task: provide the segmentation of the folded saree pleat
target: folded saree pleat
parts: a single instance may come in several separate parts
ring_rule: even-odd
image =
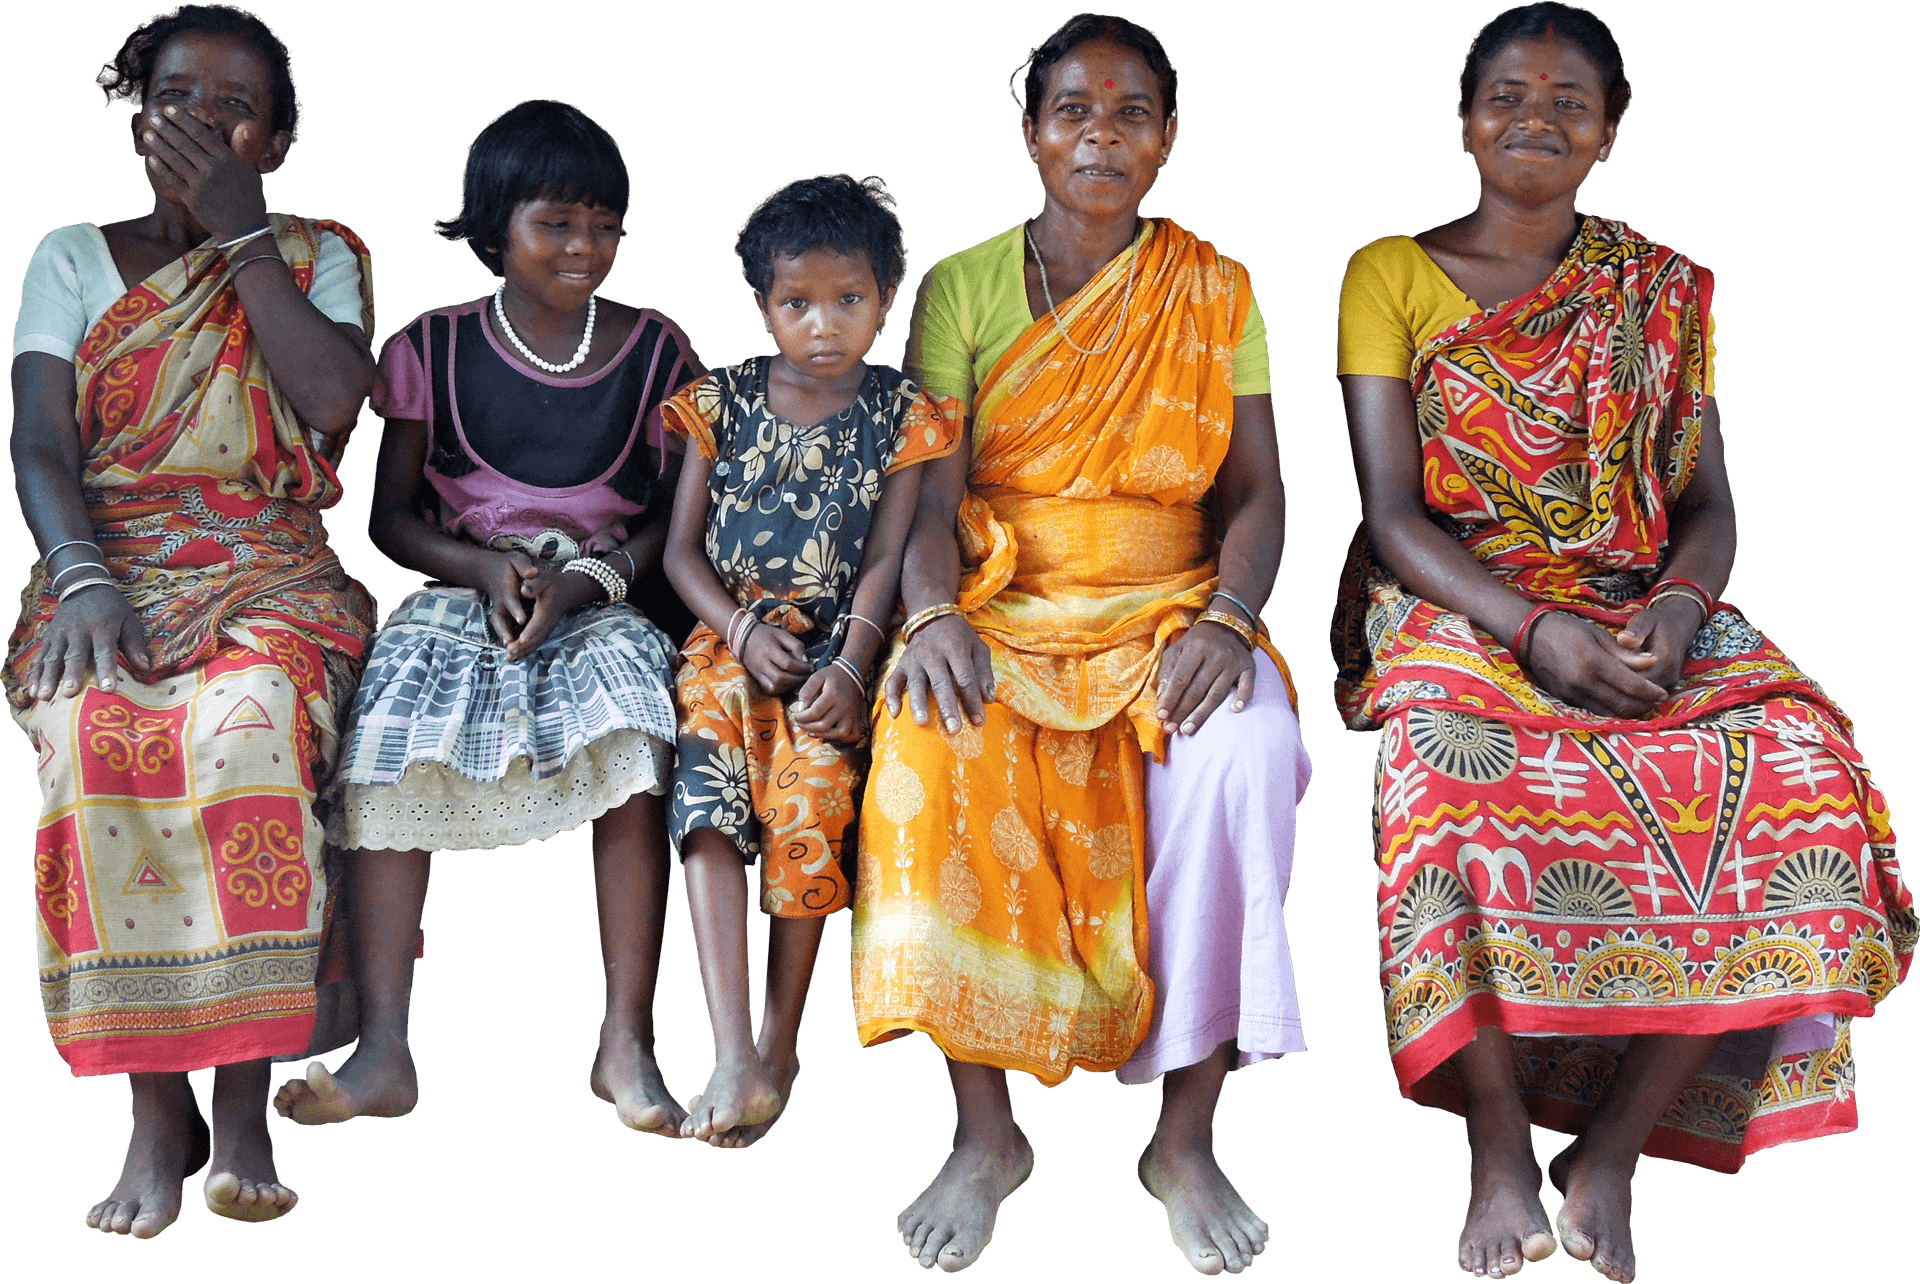
[[[337,747],[337,722],[373,624],[373,603],[330,552],[318,511],[339,499],[338,477],[271,379],[235,290],[228,258],[210,246],[189,252],[114,302],[76,353],[82,490],[102,557],[144,626],[153,669],[108,695],[91,676],[76,695],[34,703],[23,685],[57,605],[40,564],[33,567],[4,671],[8,700],[38,752],[43,805],[35,863],[42,994],[54,1041],[77,1074],[180,1070],[302,1052],[313,1039],[321,937],[330,888],[313,801]],[[298,286],[311,287],[323,230],[360,254],[364,329],[373,327],[367,251],[346,227],[271,215],[275,238]]]
[[[957,530],[965,569],[958,602],[990,650],[998,692],[982,726],[949,734],[875,707],[874,768],[862,813],[854,931],[854,990],[861,1038],[869,1043],[922,1029],[953,1058],[1026,1071],[1055,1084],[1077,1067],[1113,1070],[1140,1044],[1152,1014],[1143,861],[1145,838],[1143,752],[1159,754],[1163,740],[1151,703],[1161,651],[1199,615],[1217,582],[1216,545],[1206,499],[1232,433],[1232,356],[1252,303],[1240,268],[1176,225],[1158,220],[1059,310],[1070,345],[1051,316],[1033,324],[986,374],[972,405],[972,458]]]
[[[1869,1014],[1909,969],[1917,931],[1886,811],[1837,705],[1731,605],[1720,602],[1693,639],[1677,687],[1643,719],[1612,718],[1569,705],[1534,685],[1509,651],[1462,616],[1416,597],[1378,565],[1363,534],[1350,554],[1334,629],[1338,706],[1353,729],[1383,728],[1375,803],[1382,972],[1390,1045],[1403,1093],[1457,1110],[1465,1101],[1446,1059],[1486,1024],[1520,1035],[1516,1069],[1537,1123],[1577,1130],[1611,1077],[1625,1035],[1657,1032],[1722,1035],[1719,1050],[1655,1130],[1646,1151],[1731,1171],[1762,1147],[1854,1126],[1849,1019]],[[1563,264],[1537,292],[1463,319],[1417,353],[1412,374],[1430,514],[1515,592],[1620,629],[1643,607],[1665,559],[1671,509],[1692,478],[1706,402],[1702,373],[1712,277],[1619,224],[1588,218]],[[1811,1045],[1798,1033],[1775,1042],[1773,1028],[1815,1016],[1832,1035]]]

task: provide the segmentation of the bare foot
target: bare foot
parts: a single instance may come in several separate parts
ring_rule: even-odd
[[[1504,1121],[1470,1120],[1469,1135],[1473,1151],[1470,1204],[1457,1249],[1460,1268],[1474,1275],[1498,1279],[1518,1273],[1526,1261],[1538,1261],[1552,1254],[1556,1244],[1539,1193],[1541,1174],[1533,1157],[1529,1124],[1524,1115]]]
[[[128,1076],[134,1080],[134,1126],[119,1181],[109,1196],[88,1210],[85,1225],[106,1232],[151,1239],[176,1220],[181,1210],[183,1181],[207,1163],[210,1149],[209,1130],[194,1101],[185,1074]]]
[[[799,1070],[798,1058],[789,1056],[783,1064],[773,1067],[780,1098],[780,1108],[769,1118],[759,1123],[736,1126],[714,1140],[714,1144],[723,1148],[744,1148],[753,1144],[766,1135],[783,1114],[791,1099],[791,1091]]]
[[[207,1207],[217,1215],[248,1222],[270,1221],[291,1210],[299,1196],[278,1181],[264,1112],[233,1127],[223,1126],[217,1130],[215,1149],[203,1192]]]
[[[898,1218],[897,1225],[910,1252],[924,1269],[937,1265],[947,1272],[962,1270],[975,1261],[991,1239],[999,1205],[1030,1176],[1033,1165],[1033,1151],[1024,1135],[1015,1129],[999,1144],[960,1139],[934,1181]]]
[[[1202,1146],[1179,1150],[1162,1147],[1157,1137],[1140,1156],[1137,1173],[1144,1187],[1165,1206],[1173,1239],[1195,1269],[1207,1275],[1242,1272],[1265,1247],[1270,1227],[1248,1208],[1219,1166],[1211,1150]]]
[[[404,1043],[371,1045],[364,1039],[336,1076],[317,1060],[310,1063],[304,1079],[289,1080],[274,1097],[274,1108],[283,1116],[306,1125],[340,1122],[357,1116],[396,1117],[409,1113],[418,1101],[418,1082],[410,1052]]]
[[[668,1090],[652,1052],[642,1047],[638,1038],[614,1034],[603,1026],[600,1043],[590,1075],[590,1087],[596,1096],[615,1105],[619,1120],[630,1129],[678,1138],[687,1114]]]
[[[1604,1276],[1621,1284],[1634,1279],[1637,1267],[1630,1233],[1631,1183],[1635,1163],[1609,1163],[1586,1156],[1583,1139],[1575,1141],[1550,1164],[1552,1179],[1565,1198],[1556,1221],[1560,1243],[1571,1257],[1588,1261]]]
[[[748,1053],[744,1058],[717,1064],[702,1094],[689,1102],[688,1113],[680,1129],[680,1135],[721,1144],[722,1135],[735,1127],[766,1122],[774,1118],[782,1108],[779,1086],[755,1053]]]

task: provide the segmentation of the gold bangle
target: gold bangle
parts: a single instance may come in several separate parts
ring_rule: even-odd
[[[1252,627],[1237,616],[1224,612],[1208,610],[1198,616],[1194,623],[1214,623],[1229,628],[1250,650],[1254,645],[1254,637]]]
[[[955,602],[945,602],[928,607],[912,615],[902,627],[902,642],[910,642],[917,633],[929,624],[941,618],[962,613],[959,605]]]
[[[1711,610],[1700,601],[1699,595],[1692,589],[1680,586],[1676,586],[1664,590],[1654,595],[1647,603],[1645,609],[1651,609],[1661,601],[1674,598],[1684,599],[1699,608],[1703,618],[1703,622],[1711,617]]]

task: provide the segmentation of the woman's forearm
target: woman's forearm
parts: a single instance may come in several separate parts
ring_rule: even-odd
[[[957,534],[957,512],[964,497],[969,459],[964,447],[947,458],[921,465],[922,479],[913,521],[902,558],[899,593],[900,603],[910,614],[934,605],[957,601],[962,574]]]
[[[275,383],[304,424],[331,436],[351,430],[373,386],[375,363],[365,340],[355,328],[338,324],[319,311],[295,283],[290,269],[272,264],[248,267],[232,278],[262,355]],[[269,239],[264,236],[235,250],[235,261],[265,254]]]
[[[1467,549],[1432,523],[1424,509],[1416,513],[1398,510],[1383,514],[1368,511],[1364,521],[1379,562],[1416,595],[1464,616],[1508,647],[1533,604],[1502,584]]]
[[[28,351],[15,358],[11,370],[14,416],[9,450],[22,513],[41,555],[72,540],[93,540],[94,532],[80,482],[81,466],[79,430],[74,416],[75,374],[72,364],[49,354]],[[69,563],[70,554],[92,559],[96,554],[75,548],[62,555],[61,564]]]
[[[377,548],[395,563],[439,581],[484,590],[496,555],[491,551],[448,535],[409,509],[376,506],[369,523],[369,536]]]
[[[1716,402],[1709,398],[1703,420],[1702,437],[1693,477],[1674,506],[1670,520],[1668,550],[1660,575],[1693,580],[1717,599],[1730,578],[1737,547],[1737,521],[1729,482],[1726,476],[1723,445]]]

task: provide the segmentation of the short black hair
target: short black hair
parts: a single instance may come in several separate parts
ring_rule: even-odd
[[[1027,118],[1038,120],[1049,70],[1076,49],[1089,43],[1108,42],[1124,46],[1139,55],[1158,82],[1166,118],[1176,115],[1177,74],[1158,38],[1149,30],[1119,16],[1082,13],[1071,18],[1030,53],[1025,68],[1023,111]]]
[[[1481,29],[1471,46],[1461,76],[1461,116],[1469,114],[1487,62],[1513,41],[1526,39],[1561,40],[1576,47],[1592,61],[1601,75],[1606,122],[1615,124],[1623,115],[1631,99],[1631,87],[1626,77],[1621,52],[1608,26],[1591,11],[1556,2],[1542,2],[1506,10]]]
[[[846,255],[865,253],[882,292],[896,290],[905,276],[905,253],[901,225],[892,210],[894,202],[879,177],[856,180],[846,173],[799,180],[777,191],[756,208],[740,232],[735,248],[750,286],[764,297],[771,289],[774,257],[795,258],[815,248],[827,248]]]
[[[143,106],[156,60],[168,41],[178,36],[196,33],[239,36],[270,65],[272,108],[270,127],[275,134],[295,135],[298,117],[298,103],[287,48],[260,19],[249,12],[231,6],[190,4],[149,21],[128,35],[111,63],[105,64],[95,80],[109,100],[130,99]]]
[[[463,206],[457,219],[436,222],[436,230],[447,239],[464,241],[495,276],[504,274],[502,256],[513,211],[528,201],[547,200],[562,204],[583,204],[625,215],[629,201],[629,177],[617,144],[607,131],[574,106],[550,100],[530,100],[513,107],[485,127],[470,146],[463,181]]]

